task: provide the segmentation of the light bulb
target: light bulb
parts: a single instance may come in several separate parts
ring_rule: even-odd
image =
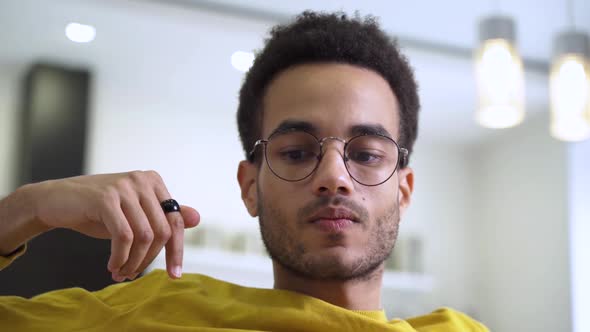
[[[65,31],[66,37],[70,40],[74,42],[81,43],[87,43],[93,41],[96,35],[96,30],[93,26],[76,23],[70,23],[66,26]]]
[[[567,54],[561,56],[554,61],[551,71],[550,78],[551,102],[551,134],[558,139],[566,141],[579,141],[590,138],[590,72],[587,63],[583,56],[574,54]]]
[[[231,63],[234,68],[238,70],[243,72],[247,72],[252,65],[254,60],[254,54],[251,52],[237,51],[232,54],[231,59]]]
[[[484,127],[495,128],[505,128],[517,125],[524,120],[524,76],[522,62],[516,51],[506,39],[490,39],[483,42],[476,54],[476,71],[478,91],[478,105],[476,115],[477,122]]]

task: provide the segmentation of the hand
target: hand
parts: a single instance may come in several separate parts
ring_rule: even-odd
[[[180,278],[182,265],[184,229],[198,225],[201,217],[196,210],[188,206],[181,206],[181,212],[164,213],[159,202],[172,198],[159,174],[154,171],[134,171],[123,173],[82,176],[42,182],[32,185],[34,189],[34,206],[36,219],[49,228],[68,228],[92,237],[111,240],[111,255],[107,267],[115,281],[122,282],[125,278],[133,279],[152,262],[164,246],[166,251],[166,263],[168,274],[173,278]]]

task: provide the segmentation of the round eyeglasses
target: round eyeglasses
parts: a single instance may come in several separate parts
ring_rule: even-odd
[[[368,134],[352,137],[347,141],[337,137],[326,137],[319,139],[310,133],[299,130],[274,132],[268,139],[256,141],[249,155],[252,161],[257,146],[264,145],[264,154],[269,169],[278,177],[286,181],[293,182],[304,180],[312,174],[318,167],[323,155],[323,144],[328,140],[336,140],[344,143],[344,151],[343,158],[347,171],[356,182],[366,186],[377,186],[387,181],[394,174],[398,167],[404,167],[407,160],[408,150],[404,148],[400,148],[396,142],[389,137],[377,134]]]

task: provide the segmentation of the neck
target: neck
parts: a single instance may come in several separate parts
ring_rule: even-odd
[[[347,281],[335,280],[319,280],[311,279],[296,275],[292,272],[287,270],[275,262],[273,262],[274,278],[275,279],[274,288],[292,291],[304,294],[350,310],[381,310],[381,291],[383,272],[383,266],[381,266],[369,275],[361,278]]]

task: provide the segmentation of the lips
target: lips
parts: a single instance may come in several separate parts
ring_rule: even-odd
[[[320,211],[315,214],[311,217],[309,222],[318,227],[322,231],[330,233],[337,233],[343,231],[354,224],[359,222],[358,217],[351,211],[346,209],[338,208],[328,208]]]
[[[319,211],[310,217],[309,221],[312,223],[321,220],[349,220],[356,223],[359,222],[357,215],[351,211],[347,209],[341,208],[327,208]]]

